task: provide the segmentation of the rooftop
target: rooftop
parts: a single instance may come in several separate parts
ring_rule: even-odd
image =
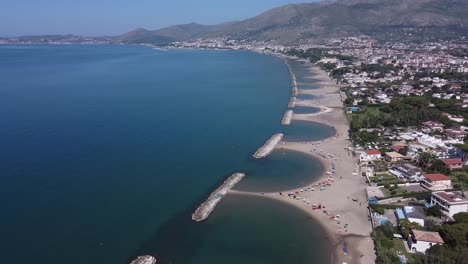
[[[454,165],[461,164],[464,162],[460,159],[443,159],[442,162],[446,165]]]
[[[443,174],[424,174],[424,177],[432,182],[437,181],[444,181],[451,180],[450,177],[447,176]]]
[[[393,152],[387,152],[386,155],[392,158],[403,158],[406,157],[400,154],[401,153]]]
[[[368,150],[366,150],[366,153],[369,155],[379,155],[382,153],[378,150],[372,149]]]
[[[414,237],[417,241],[422,241],[436,243],[441,243],[443,244],[444,242],[440,236],[438,232],[430,232],[428,231],[412,230]]]
[[[396,145],[391,147],[393,151],[394,150],[396,152],[397,152],[405,148],[406,148],[406,146],[400,145]]]
[[[441,191],[437,192],[434,192],[433,195],[436,196],[450,204],[454,204],[461,203],[461,204],[468,203],[468,198],[464,197],[463,196],[461,192],[450,192]]]
[[[422,207],[414,206],[405,206],[404,209],[405,214],[407,218],[413,218],[424,219],[425,217],[424,209]]]

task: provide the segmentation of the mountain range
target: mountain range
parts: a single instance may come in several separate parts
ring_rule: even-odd
[[[281,44],[289,44],[308,43],[336,37],[366,35],[381,39],[394,39],[413,42],[440,39],[452,39],[456,37],[468,37],[468,0],[323,0],[319,2],[291,4],[271,9],[255,17],[240,21],[227,22],[215,25],[203,25],[195,23],[172,26],[156,30],[151,30],[140,28],[119,36],[109,37],[88,37],[69,35],[37,36],[29,36],[14,38],[0,38],[0,43],[125,43],[132,44],[143,43],[164,45],[179,41],[186,41],[201,38],[208,38],[221,37],[249,42],[256,41],[263,41]]]
[[[113,41],[124,43],[168,43],[178,41],[185,41],[198,38],[221,37],[227,37],[234,39],[252,41],[273,41],[284,44],[306,42],[312,39],[325,38],[337,36],[363,34],[380,36],[409,29],[418,30],[424,34],[441,34],[448,31],[457,33],[466,36],[468,31],[468,0],[327,0],[320,2],[291,4],[269,10],[255,17],[246,20],[207,26],[195,23],[173,26],[157,30],[138,29],[116,37]]]

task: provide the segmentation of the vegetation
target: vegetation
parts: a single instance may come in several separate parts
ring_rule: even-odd
[[[391,127],[398,126],[402,127],[413,126],[418,126],[427,121],[438,121],[446,125],[450,125],[452,121],[446,117],[440,109],[450,109],[451,107],[448,103],[439,101],[439,105],[434,108],[429,107],[430,101],[424,97],[408,97],[404,98],[395,98],[388,104],[375,107],[367,107],[364,111],[352,115],[351,120],[351,131],[357,131],[363,128],[375,128],[380,126]]]
[[[399,263],[399,258],[396,254],[395,250],[393,249],[394,245],[393,239],[393,225],[389,222],[387,222],[382,225],[374,229],[372,233],[372,236],[374,243],[376,255],[377,256],[376,263],[388,264],[393,263]]]
[[[460,213],[453,216],[456,222],[453,224],[445,224],[437,230],[440,234],[445,243],[442,245],[436,245],[429,249],[426,255],[418,254],[413,256],[413,263],[418,264],[446,263],[451,264],[460,264],[465,263],[468,258],[468,213]]]
[[[370,204],[371,209],[376,212],[382,215],[383,215],[385,210],[388,209],[395,209],[401,206],[386,204]]]
[[[441,216],[442,218],[442,212],[439,206],[435,205],[436,206],[433,206],[427,209],[426,213],[428,216],[432,216],[440,218]]]

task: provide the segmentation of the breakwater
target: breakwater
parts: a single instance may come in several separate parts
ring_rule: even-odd
[[[267,142],[254,153],[253,157],[258,159],[263,158],[267,156],[273,151],[277,144],[281,141],[284,136],[284,134],[279,133],[274,135],[267,141]]]
[[[292,118],[293,114],[293,110],[288,110],[284,115],[284,116],[282,120],[282,125],[287,126],[289,126],[291,123]]]
[[[296,103],[296,99],[297,101],[296,97],[291,97],[290,101],[288,105],[289,108],[291,108],[295,107]]]
[[[195,211],[192,215],[192,220],[199,222],[205,220],[209,216],[216,206],[227,193],[231,189],[239,182],[240,182],[245,175],[244,173],[233,173],[229,178],[225,180],[223,184],[214,191],[211,194],[206,201],[201,204]]]
[[[292,85],[292,97],[296,97],[298,94],[298,89],[297,80],[295,74],[287,60],[286,59],[286,64],[288,68],[291,77]]]
[[[140,256],[131,262],[130,264],[153,264],[157,263],[157,259],[152,256]]]

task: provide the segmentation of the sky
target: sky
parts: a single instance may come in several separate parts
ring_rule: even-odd
[[[92,36],[107,36],[118,35],[140,27],[152,30],[176,24],[182,24],[194,22],[205,24],[212,24],[245,19],[256,15],[271,8],[291,3],[311,2],[311,0],[223,0],[84,0],[0,0],[0,36],[12,36],[58,34],[72,34]]]

